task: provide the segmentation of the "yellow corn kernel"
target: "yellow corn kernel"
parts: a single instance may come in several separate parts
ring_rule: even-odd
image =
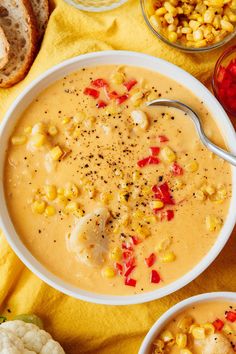
[[[187,343],[187,335],[182,333],[177,333],[176,338],[176,343],[178,347],[182,349],[186,347]]]
[[[50,155],[52,159],[52,160],[57,161],[59,160],[63,153],[62,149],[58,146],[56,146],[50,150]]]
[[[141,226],[140,226],[135,230],[138,236],[140,236],[144,238],[148,238],[146,237],[150,236],[150,230],[146,227],[143,225]]]
[[[174,340],[174,337],[172,333],[170,332],[172,331],[166,330],[162,332],[160,336],[161,340],[163,340],[165,343],[170,341]]]
[[[87,128],[91,128],[94,124],[96,122],[96,118],[93,116],[91,116],[89,117],[83,121],[83,123],[86,129]]]
[[[206,335],[205,333],[205,329],[203,327],[197,326],[193,328],[192,331],[192,336],[196,339],[202,340],[200,339],[205,339]]]
[[[215,188],[211,185],[207,185],[205,188],[205,192],[209,195],[211,196],[212,195],[216,192]]]
[[[57,195],[57,190],[56,186],[52,185],[46,185],[44,189],[45,189],[45,194],[47,199],[51,201],[55,199],[56,199]]]
[[[155,14],[158,16],[162,16],[166,14],[167,12],[166,8],[164,7],[160,7],[160,8],[156,10]]]
[[[186,34],[186,37],[187,41],[194,41],[193,36],[193,34]]]
[[[142,211],[138,210],[136,210],[136,211],[132,213],[132,217],[134,218],[141,219],[144,217],[144,213]]]
[[[67,213],[71,213],[76,212],[79,208],[79,206],[77,202],[73,201],[69,201],[66,206],[65,208],[65,212]]]
[[[166,1],[164,4],[164,6],[167,11],[168,12],[174,16],[176,16],[178,13],[177,9],[172,5],[171,4],[171,3]]]
[[[160,340],[161,339],[156,339],[153,343],[153,344],[155,348],[156,349],[158,350],[157,353],[160,353],[158,352],[162,353],[164,349],[165,346],[164,341]]]
[[[207,41],[204,39],[202,40],[197,41],[199,42],[194,42],[194,46],[197,48],[201,48],[206,46],[207,45]]]
[[[167,251],[165,252],[161,255],[159,257],[161,262],[165,263],[169,263],[175,261],[176,258],[175,254],[171,251]]]
[[[75,185],[77,184],[71,183],[70,182],[66,184],[64,189],[64,193],[65,197],[70,198],[77,198],[79,194],[79,190],[77,186]]]
[[[81,133],[81,129],[77,127],[76,127],[73,132],[73,138],[77,138],[80,137]]]
[[[213,10],[211,9],[207,9],[205,13],[203,14],[204,22],[207,23],[213,23],[214,18],[215,14]]]
[[[173,183],[173,188],[176,190],[181,190],[183,188],[184,184],[184,183],[181,179],[177,178],[176,178]]]
[[[178,328],[185,333],[188,333],[189,329],[193,322],[194,321],[192,317],[188,316],[186,317],[182,317],[184,318],[180,319],[177,325]]]
[[[228,16],[229,20],[232,22],[236,22],[236,15],[231,11],[229,7],[228,7],[224,10],[224,14]]]
[[[26,134],[30,134],[32,131],[32,127],[30,126],[28,126],[24,128],[24,133]]]
[[[206,218],[205,223],[206,221],[206,227],[208,231],[214,231],[219,227],[222,225],[222,220],[220,218],[213,215],[208,215]]]
[[[185,34],[191,34],[192,32],[192,28],[188,27],[183,27],[181,30],[182,33]]]
[[[107,204],[113,199],[111,198],[113,198],[111,193],[106,192],[102,192],[100,195],[100,199],[102,203]]]
[[[61,195],[59,194],[56,200],[58,204],[62,206],[66,206],[66,205],[68,202],[67,198],[63,195]]]
[[[167,30],[169,33],[174,32],[176,32],[177,28],[175,24],[170,24],[167,29]],[[176,34],[177,36],[177,33]]]
[[[205,329],[205,332],[207,336],[211,334],[214,334],[215,332],[215,327],[210,323],[206,323],[201,326]]]
[[[121,218],[119,222],[120,222],[120,224],[124,226],[128,226],[128,225],[130,221],[129,215],[128,214],[124,214]]]
[[[178,38],[178,36],[176,32],[170,32],[168,35],[168,40],[171,42],[176,42]]]
[[[234,31],[234,27],[230,22],[225,20],[221,20],[221,28],[226,31],[228,32],[232,32]]]
[[[132,175],[133,182],[135,182],[139,180],[142,174],[140,171],[134,171]]]
[[[203,191],[199,190],[195,192],[195,196],[197,200],[202,201],[206,200],[206,196]]]
[[[26,136],[22,135],[17,135],[19,136],[13,136],[11,139],[12,146],[13,145],[17,146],[25,144],[27,139]]]
[[[185,168],[187,172],[196,172],[198,170],[199,166],[199,164],[195,161],[193,161],[191,162],[187,164],[186,164]]]
[[[174,18],[170,13],[166,13],[164,16],[165,19],[168,24],[173,24],[174,22]]]
[[[224,326],[222,330],[224,334],[225,333],[227,335],[235,334],[234,333],[234,331],[230,325],[226,324],[224,324]]]
[[[153,215],[151,216],[145,216],[144,219],[146,223],[151,224],[156,224],[157,220],[155,216]]]
[[[119,71],[112,73],[111,78],[112,83],[117,84],[122,84],[124,82],[125,78],[125,74],[122,72],[117,72]]]
[[[190,20],[189,23],[189,27],[192,28],[193,31],[195,31],[200,27],[201,23],[197,21],[193,20]]]
[[[185,348],[186,349],[181,349],[180,352],[180,354],[193,354],[190,350]]]
[[[171,238],[167,237],[168,238],[163,239],[159,242],[155,248],[156,251],[163,251],[167,250],[170,246],[172,241]]]
[[[60,187],[57,188],[57,193],[60,195],[64,195],[64,188]]]
[[[46,136],[44,134],[40,133],[35,133],[37,134],[34,134],[31,138],[32,145],[35,147],[43,147],[41,146],[45,145],[46,141]]]
[[[37,200],[33,203],[32,208],[33,212],[39,214],[43,214],[45,210],[46,206],[46,205],[45,201],[41,200]]]
[[[63,126],[64,125],[67,124],[71,121],[71,117],[65,117],[62,121]]]
[[[56,136],[58,132],[57,127],[53,125],[51,125],[48,129],[48,134],[51,136]]]
[[[203,40],[203,31],[200,29],[195,30],[197,31],[193,31],[193,40],[195,41],[199,41]]]
[[[102,276],[105,278],[109,278],[107,279],[115,277],[116,274],[114,269],[111,267],[108,266],[102,269]]]
[[[130,99],[133,104],[135,105],[136,103],[141,101],[142,103],[142,99],[144,96],[142,91],[137,91],[139,92],[136,92],[132,95]]]
[[[170,147],[166,146],[167,147],[164,147],[161,151],[162,158],[167,162],[171,163],[172,162],[176,161],[176,157],[177,158],[175,153]]]
[[[229,8],[233,10],[236,10],[236,0],[231,0],[233,1],[229,4]]]
[[[164,203],[160,200],[154,200],[156,201],[152,201],[151,206],[153,209],[162,209],[164,207]]]
[[[154,29],[158,31],[158,30],[162,28],[162,23],[159,17],[158,17],[154,15],[150,17],[149,21],[151,25]]]
[[[146,9],[148,16],[150,16],[154,14],[155,13],[155,9],[152,2],[148,2],[146,5]]]
[[[112,232],[116,235],[120,233],[120,225],[118,224],[116,224],[113,228]]]
[[[118,247],[114,247],[116,248],[113,248],[111,252],[109,254],[109,258],[114,261],[120,261],[122,257],[122,252],[120,248]]]
[[[50,205],[46,207],[45,211],[45,215],[48,216],[54,216],[56,214],[56,210],[54,206]]]
[[[32,133],[33,135],[38,133],[42,133],[42,134],[46,132],[46,127],[44,123],[40,122],[35,124],[34,125],[32,128]]]

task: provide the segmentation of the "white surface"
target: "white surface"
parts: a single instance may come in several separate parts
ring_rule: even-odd
[[[114,9],[120,6],[126,2],[128,1],[126,0],[113,0],[115,1],[109,0],[63,0],[65,1],[76,8],[84,11],[93,12],[102,12]],[[98,2],[99,4],[99,5],[97,4]]]
[[[171,320],[177,316],[187,308],[195,304],[206,302],[219,300],[232,302],[236,304],[236,293],[232,292],[214,292],[210,293],[207,293],[191,297],[179,303],[172,307],[159,318],[152,327],[147,334],[143,341],[138,354],[149,354],[151,349],[151,345],[157,336]]]
[[[0,128],[0,140],[1,144],[0,155],[0,217],[1,227],[9,243],[15,252],[28,268],[48,284],[66,294],[80,299],[96,303],[114,305],[121,305],[141,303],[149,301],[163,297],[183,287],[194,279],[208,267],[221,251],[228,239],[233,229],[236,219],[235,204],[236,206],[236,168],[232,168],[232,178],[233,186],[232,197],[229,212],[224,224],[214,245],[206,256],[190,271],[182,277],[170,284],[154,291],[132,296],[122,296],[102,295],[86,291],[76,287],[60,279],[48,270],[35,259],[24,245],[15,230],[9,216],[4,196],[3,177],[5,153],[10,135],[19,117],[26,108],[38,94],[48,86],[65,75],[84,67],[89,67],[98,65],[115,64],[122,64],[143,67],[160,73],[178,82],[192,91],[199,99],[203,101],[211,113],[217,123],[223,134],[230,150],[236,154],[236,137],[234,129],[224,110],[212,94],[197,80],[189,74],[176,66],[163,60],[146,55],[133,52],[119,51],[106,51],[104,52],[92,53],[73,58],[62,63],[50,69],[29,85],[15,101],[4,118]]]

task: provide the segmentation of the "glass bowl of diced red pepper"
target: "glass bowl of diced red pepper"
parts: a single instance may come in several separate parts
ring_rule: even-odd
[[[236,45],[227,49],[221,56],[218,60],[215,67],[212,84],[215,95],[227,112],[231,114],[236,116]]]

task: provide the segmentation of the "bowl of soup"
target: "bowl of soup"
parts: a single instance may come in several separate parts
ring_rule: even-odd
[[[235,353],[236,343],[236,293],[230,292],[214,292],[199,295],[187,299],[174,306],[170,309],[156,322],[148,333],[143,342],[139,351],[139,354],[208,354],[231,354]]]
[[[217,144],[235,152],[235,134],[227,115],[212,94],[198,81],[181,69],[163,60],[132,52],[113,51],[89,54],[71,59],[52,68],[29,86],[16,100],[8,112],[1,127],[1,216],[2,228],[12,248],[24,263],[37,275],[51,286],[69,295],[92,302],[108,304],[128,304],[139,303],[159,298],[171,293],[182,287],[198,276],[216,258],[228,239],[235,223],[235,170],[227,163],[212,154],[201,144],[190,118],[178,110],[166,107],[147,107],[147,102],[159,97],[177,99],[191,106],[200,115],[207,135]]]

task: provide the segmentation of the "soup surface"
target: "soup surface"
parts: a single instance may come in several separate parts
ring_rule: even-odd
[[[185,310],[170,322],[154,342],[152,347],[151,354],[227,354],[234,354],[236,347],[236,304],[223,301],[212,301],[197,304]]]
[[[206,132],[218,145],[225,146],[216,124],[203,105],[191,92],[168,78],[142,68],[109,66],[100,66],[81,70],[65,77],[45,90],[33,101],[20,118],[12,134],[6,155],[5,170],[5,192],[10,214],[16,230],[31,253],[49,270],[66,281],[84,289],[101,293],[126,295],[154,290],[174,281],[192,269],[206,254],[213,245],[227,214],[231,192],[231,173],[229,165],[206,150],[200,142],[190,119],[179,110],[161,107],[147,108],[144,103],[159,97],[165,97],[178,99],[190,105],[201,115]]]

